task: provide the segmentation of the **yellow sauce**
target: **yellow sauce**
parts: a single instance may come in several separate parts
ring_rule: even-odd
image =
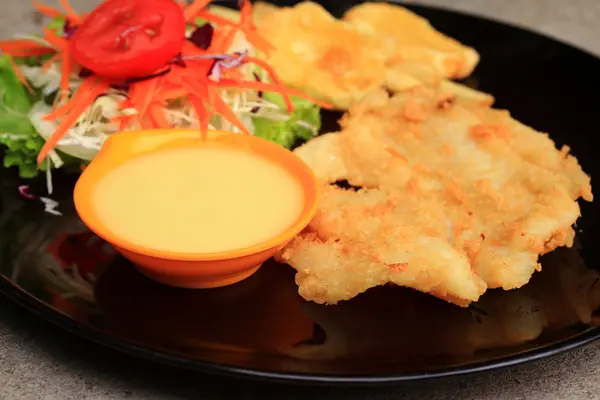
[[[136,157],[114,169],[98,182],[93,197],[94,208],[101,222],[116,235],[134,244],[161,251],[188,253],[220,252],[244,248],[272,239],[294,223],[300,215],[304,206],[303,190],[301,184],[292,174],[276,163],[252,152],[217,146],[206,146],[166,150]]]

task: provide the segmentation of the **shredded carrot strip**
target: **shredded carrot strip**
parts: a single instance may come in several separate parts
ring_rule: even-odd
[[[55,8],[36,2],[34,2],[33,5],[39,12],[49,17],[54,18],[60,17],[64,14],[59,10]]]
[[[119,130],[121,131],[125,130],[133,118],[133,116],[123,115],[118,115],[120,116],[116,116],[111,119],[111,122],[120,124],[119,125]]]
[[[211,44],[208,50],[205,54],[209,52],[212,53],[222,53],[229,49],[235,37],[237,30],[232,28],[226,29],[221,29],[214,32]],[[190,45],[194,46],[191,42]]]
[[[60,53],[56,53],[50,58],[46,61],[44,63],[42,66],[42,71],[48,71],[52,64],[58,61],[61,57]]]
[[[188,22],[193,18],[204,8],[212,1],[210,0],[195,0],[194,2],[187,7],[184,11],[184,16],[185,18]]]
[[[130,98],[132,106],[140,113],[140,115],[144,113],[145,105],[149,104],[152,97],[148,92],[152,92],[149,89],[156,84],[152,82],[155,80],[146,80],[132,85]]]
[[[191,42],[190,41],[186,41],[183,48],[183,52],[182,53],[187,57],[199,56],[203,56],[207,54],[207,52],[206,51],[199,48]],[[186,64],[190,62],[185,60]]]
[[[21,70],[11,57],[8,58],[8,59],[11,66],[15,74],[18,79],[26,88],[30,93],[34,93],[33,89],[23,74]]]
[[[253,31],[244,30],[244,34],[246,35],[246,39],[258,50],[268,55],[270,52],[275,50],[275,47],[269,42],[257,33]]]
[[[229,78],[233,80],[243,80],[244,78],[244,74],[242,71],[238,70],[229,69],[224,71],[223,74],[224,77]]]
[[[207,112],[206,108],[202,100],[199,96],[194,95],[190,93],[189,99],[196,112],[199,121],[201,132],[202,138],[206,139],[209,123],[209,116]]]
[[[137,110],[141,115],[145,115],[146,111],[150,105],[157,90],[161,82],[161,78],[157,78],[149,81],[149,85],[147,86],[146,91],[141,107],[143,108]]]
[[[246,57],[246,61],[253,63],[260,67],[268,73],[270,77],[274,84],[284,87],[283,86],[280,79],[274,68],[265,61],[261,59],[253,57]],[[292,101],[288,93],[282,93],[282,95],[289,111],[293,108]]]
[[[187,85],[190,94],[193,94],[206,103],[211,107],[213,106],[215,94],[214,91],[210,91],[208,87],[208,80],[200,80],[196,79],[192,76],[184,77],[184,81]]]
[[[246,0],[242,0],[241,8],[240,12],[241,16],[241,20],[239,25],[245,35],[247,40],[258,50],[262,52],[267,54],[274,49],[273,45],[257,33],[256,32],[256,28],[253,21],[253,16],[252,5],[250,1]]]
[[[255,30],[255,26],[253,20],[253,14],[252,5],[250,1],[245,0],[241,0],[240,13],[240,26],[242,30],[246,30],[250,31]]]
[[[181,72],[182,76],[188,76],[192,77],[197,80],[200,77],[204,78],[202,80],[206,79],[210,72],[214,61],[212,60],[190,60],[187,65],[187,68]]]
[[[242,23],[249,23],[252,19],[252,5],[250,1],[246,0],[241,0],[241,7],[240,12]]]
[[[154,120],[151,111],[147,116],[146,114],[152,102],[157,99],[162,81],[162,77],[150,80],[139,82],[132,86],[132,93],[130,98],[131,104],[138,112],[138,118],[141,124],[144,129],[151,129],[155,128]]]
[[[148,115],[143,115],[145,116],[140,115],[138,119],[139,125],[140,125],[142,129],[149,130],[157,128],[155,127],[153,122],[149,117]]]
[[[77,23],[78,23],[82,22],[80,18],[71,6],[68,1],[69,0],[60,0],[60,3],[64,10],[67,12],[68,18]]]
[[[49,42],[52,46],[59,50],[62,50],[67,47],[67,40],[59,36],[53,31],[48,29],[44,29],[44,39]]]
[[[56,51],[51,47],[47,47],[33,41],[22,39],[13,40],[0,41],[0,51],[13,56],[18,57],[41,56],[54,53]]]
[[[76,122],[84,111],[93,103],[98,95],[103,93],[108,88],[108,84],[101,82],[85,93],[83,96],[65,116],[54,133],[45,143],[37,157],[37,162],[39,166],[42,163],[48,154],[58,143]]]
[[[120,123],[124,120],[122,119],[128,119],[129,117],[130,116],[122,115],[117,115],[110,118],[110,122],[113,123]]]
[[[149,108],[150,117],[151,117],[154,123],[158,128],[163,129],[167,129],[172,128],[171,124],[168,121],[165,116],[164,111],[162,105],[157,103],[153,103]]]
[[[124,98],[118,105],[119,108],[122,109],[128,108],[131,107],[131,102],[129,98]]]
[[[75,63],[70,56],[70,52],[67,46],[62,53],[61,79],[60,84],[61,96],[66,96],[69,91],[69,86],[71,75],[74,69]]]
[[[56,50],[50,48],[46,49],[39,48],[41,49],[29,49],[9,51],[5,51],[1,49],[0,50],[1,51],[9,55],[16,57],[35,57],[42,56],[54,53],[55,51]]]
[[[50,47],[44,46],[32,40],[24,39],[13,39],[11,40],[4,40],[0,41],[0,50],[8,52],[12,50],[21,49],[40,49],[38,48],[46,49],[50,49]]]
[[[228,19],[203,10],[196,13],[195,16],[201,18],[206,21],[219,25],[223,25],[228,26],[239,28],[238,24]]]
[[[75,104],[81,101],[81,100],[92,88],[92,87],[98,83],[98,80],[93,78],[89,78],[84,80],[69,102],[57,108],[50,113],[44,116],[43,119],[49,121],[56,120],[62,117],[71,111]]]
[[[214,103],[212,106],[214,111],[220,114],[227,120],[240,130],[243,134],[250,134],[245,125],[241,122],[237,116],[225,101],[224,102],[220,96],[214,96]]]
[[[245,80],[243,81],[239,81],[228,79],[221,79],[220,81],[215,83],[219,86],[222,87],[241,88],[262,91],[274,92],[278,93],[285,92],[292,96],[298,97],[312,102],[318,105],[322,108],[331,109],[332,106],[319,100],[307,95],[301,91],[287,87],[283,87],[269,83],[250,81]]]
[[[237,30],[233,29],[231,29],[227,31],[226,35],[223,36],[223,40],[221,44],[223,52],[228,51],[233,45],[237,32]]]
[[[177,80],[170,79],[173,77],[166,76],[163,84],[160,91],[160,95],[164,100],[170,98],[170,93],[180,90],[183,92],[182,97],[186,97],[184,96],[187,95],[187,92],[183,86],[181,78],[179,76]]]

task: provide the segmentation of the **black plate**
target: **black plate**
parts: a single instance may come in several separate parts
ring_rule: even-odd
[[[536,274],[525,288],[508,292],[492,290],[470,309],[462,309],[408,289],[381,287],[335,307],[319,306],[299,299],[291,267],[268,262],[254,277],[228,288],[193,291],[163,287],[145,278],[84,227],[74,213],[71,197],[74,178],[59,177],[55,197],[63,217],[47,214],[41,201],[23,201],[16,193],[17,182],[12,171],[0,170],[0,287],[3,292],[36,313],[87,338],[147,359],[201,371],[292,382],[351,383],[378,383],[429,378],[495,368],[547,356],[579,346],[600,337],[600,273],[590,267],[598,266],[598,205],[583,204],[577,246],[573,249],[560,249],[543,258],[543,272]],[[431,20],[435,27],[480,51],[483,60],[467,84],[496,95],[498,107],[508,108],[518,120],[551,134],[558,145],[568,143],[586,171],[595,177],[600,169],[592,139],[598,132],[597,115],[600,105],[596,92],[600,84],[600,61],[586,53],[531,32],[475,17],[427,8],[410,7]],[[353,2],[329,2],[330,10],[339,17]],[[334,126],[338,115],[325,115],[327,127]],[[43,183],[35,182],[31,191],[42,193]]]

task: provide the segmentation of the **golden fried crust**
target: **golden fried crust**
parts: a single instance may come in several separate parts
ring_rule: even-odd
[[[256,24],[260,24],[263,19],[270,13],[279,9],[280,8],[273,4],[265,2],[258,1],[253,4],[253,19]]]
[[[318,302],[333,303],[350,298],[371,287],[390,282],[420,290],[463,306],[476,299],[488,288],[514,289],[523,286],[540,267],[537,257],[560,246],[572,246],[574,235],[572,227],[580,213],[576,199],[592,200],[590,180],[567,149],[559,151],[549,137],[513,120],[507,112],[492,109],[473,98],[449,96],[438,91],[421,88],[389,98],[385,92],[373,93],[352,108],[344,119],[342,132],[326,135],[297,149],[296,153],[306,161],[325,184],[342,179],[365,189],[357,192],[334,188],[325,190],[318,214],[306,230],[285,249],[280,258],[298,270],[297,280],[302,297]]]
[[[398,9],[405,23],[419,28],[419,35],[426,35],[426,41],[407,40],[403,42],[389,41],[394,37],[371,29],[368,19],[355,20],[352,16],[362,17],[362,6],[356,8],[357,13],[347,13],[348,20],[337,20],[321,6],[312,2],[302,2],[293,7],[273,10],[265,14],[258,25],[259,33],[270,41],[276,48],[268,57],[268,61],[275,67],[284,82],[332,104],[338,109],[346,109],[372,92],[384,87],[394,91],[404,91],[423,85],[435,87],[443,83],[445,78],[462,76],[477,65],[478,55],[473,50],[458,43],[436,31],[422,18],[397,6],[390,6],[393,10]]]
[[[274,66],[285,83],[303,90],[307,93],[334,104],[337,108],[346,109],[353,102],[361,98],[367,92],[382,87],[385,77],[385,59],[380,50],[380,39],[371,35],[363,35],[352,25],[336,20],[320,5],[310,2],[303,2],[291,8],[281,8],[266,15],[259,25],[259,33],[273,44],[276,49],[268,57],[269,62]]]
[[[397,291],[393,294],[366,296],[352,303],[342,303],[335,307],[324,307],[309,303],[302,304],[302,310],[325,330],[325,342],[301,344],[285,351],[292,357],[310,360],[334,360],[350,356],[386,357],[390,354],[407,359],[414,357],[449,355],[472,354],[483,349],[489,350],[522,344],[535,339],[547,330],[553,330],[579,323],[594,324],[600,320],[594,313],[600,304],[600,287],[597,283],[600,277],[598,272],[585,266],[577,251],[559,250],[545,258],[545,272],[520,290],[506,292],[494,291],[483,296],[476,305],[468,309],[447,306],[415,295],[409,291]]]
[[[374,3],[368,2],[352,8],[344,15],[343,19],[358,27],[362,31],[387,38],[384,45],[389,67],[411,60],[434,66],[445,78],[462,78],[470,75],[479,61],[479,55],[473,48],[463,45],[459,42],[439,32],[432,27],[428,20],[402,7],[386,3]]]

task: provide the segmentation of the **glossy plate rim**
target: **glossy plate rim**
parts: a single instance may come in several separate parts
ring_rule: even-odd
[[[64,330],[100,345],[126,354],[135,358],[140,358],[158,364],[167,365],[201,373],[212,374],[233,378],[291,384],[362,386],[371,385],[382,385],[465,375],[505,368],[539,360],[577,349],[600,339],[600,328],[591,328],[569,339],[509,356],[462,366],[456,366],[433,371],[393,374],[361,375],[334,375],[265,371],[216,363],[200,360],[194,360],[139,346],[132,342],[108,335],[90,326],[80,323],[52,308],[29,294],[0,274],[0,293],[30,312]]]
[[[600,339],[600,327],[592,327],[567,339],[504,357],[429,371],[395,374],[391,373],[344,375],[266,371],[217,363],[171,354],[139,345],[132,341],[107,334],[89,325],[83,324],[56,310],[27,292],[0,273],[0,293],[20,307],[67,332],[102,346],[138,359],[149,361],[157,365],[164,365],[195,372],[239,379],[296,385],[339,386],[379,386],[467,375],[506,368],[544,359],[577,349]],[[583,48],[546,34],[514,23],[493,19],[474,12],[454,10],[444,6],[408,4],[398,0],[386,0],[391,3],[400,4],[414,10],[430,10],[475,19],[502,26],[529,35],[537,36],[554,43],[562,45],[600,61],[600,58]],[[214,3],[223,3],[218,0]]]

